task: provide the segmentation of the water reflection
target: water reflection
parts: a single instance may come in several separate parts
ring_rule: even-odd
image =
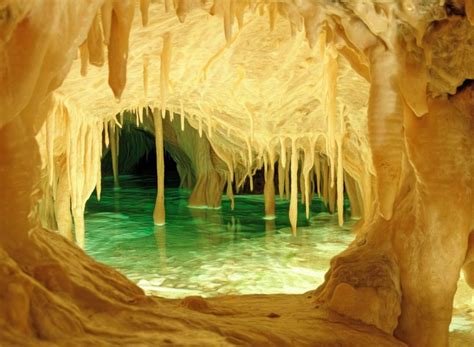
[[[167,266],[166,245],[166,224],[162,225],[154,225],[154,232],[157,248],[158,246],[159,254],[159,261],[160,267],[165,274],[167,271]]]

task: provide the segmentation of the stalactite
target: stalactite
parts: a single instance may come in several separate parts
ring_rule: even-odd
[[[284,188],[285,190],[285,168],[283,167],[281,157],[278,161],[278,185],[279,195],[280,199],[283,199],[285,193]]]
[[[101,182],[102,178],[101,165],[101,158],[102,148],[99,154],[99,152],[98,151],[99,159],[97,164],[96,183],[96,188],[95,186],[97,200],[100,201],[101,199],[101,193],[102,187]]]
[[[327,122],[327,137],[326,148],[328,160],[328,164],[330,169],[330,180],[331,188],[334,184],[335,172],[336,144],[336,139],[335,139],[337,128],[337,107],[336,103],[337,89],[337,73],[338,69],[337,54],[332,46],[325,51],[327,52],[326,57],[327,61],[326,66],[327,73],[324,79],[325,81],[327,90],[325,107],[328,119]]]
[[[89,31],[87,39],[87,43],[89,55],[89,60],[90,64],[100,67],[103,66],[104,62],[105,62],[103,46],[103,38],[99,15],[97,14],[94,19],[91,27]]]
[[[285,170],[285,196],[286,200],[289,200],[290,198],[290,167],[289,163],[286,163]],[[286,152],[286,149],[285,150]]]
[[[58,176],[57,191],[54,203],[55,214],[59,232],[70,241],[74,240],[72,228],[71,207],[71,201],[68,178],[68,175],[65,160],[60,166]]]
[[[103,122],[104,134],[104,143],[107,148],[109,147],[110,140],[109,131],[109,121],[105,121]]]
[[[401,63],[403,70],[403,78],[399,80],[399,87],[405,101],[415,113],[418,116],[422,116],[428,112],[427,98],[428,72],[426,66],[428,62],[424,61],[429,59],[430,53],[426,51],[426,58],[422,61],[416,59],[410,54],[406,53],[403,58],[397,58],[402,61]]]
[[[268,165],[266,170],[264,188],[265,212],[265,218],[270,219],[275,218],[275,197],[274,174],[274,164],[272,160]]]
[[[247,137],[245,139],[247,147],[247,152],[248,158],[247,156],[248,163],[248,167],[250,170],[250,166],[251,168],[253,162],[252,147],[250,141],[251,143],[251,138]]]
[[[156,154],[157,162],[157,192],[154,210],[153,215],[154,225],[161,225],[165,224],[165,216],[164,195],[164,191],[165,187],[164,182],[165,167],[164,160],[163,129],[162,120],[159,110],[156,107],[153,111],[153,115],[155,135]]]
[[[342,137],[339,136],[336,138],[338,150],[337,161],[337,200],[338,222],[341,227],[344,222],[344,216],[343,218],[344,208],[344,188],[343,169],[343,165],[342,142]]]
[[[347,193],[349,200],[351,208],[351,218],[360,218],[362,214],[361,213],[361,203],[359,194],[357,190],[358,190],[356,183],[352,177],[346,173],[344,173],[344,181],[345,189]]]
[[[144,119],[144,114],[147,114],[147,108],[139,107],[138,108],[136,112],[137,118],[137,127],[139,127],[142,123],[143,125]]]
[[[113,173],[114,181],[114,188],[119,190],[120,186],[119,182],[118,161],[118,150],[119,136],[114,122],[110,122],[109,126],[110,140],[110,145],[112,164]]]
[[[177,0],[176,9],[176,14],[180,22],[183,23],[185,22],[185,19],[190,9],[189,8],[189,1],[187,0]]]
[[[304,148],[304,158],[302,172],[303,181],[304,187],[303,191],[305,204],[305,208],[306,218],[309,219],[310,215],[310,211],[311,201],[310,196],[311,186],[309,178],[310,173],[314,165],[314,145],[313,141],[309,140],[309,146]]]
[[[282,166],[283,167],[285,168],[286,166],[286,154],[285,138],[281,137],[279,138],[280,144],[280,158]]]
[[[49,185],[53,187],[56,180],[55,173],[55,157],[54,152],[56,133],[56,117],[63,117],[63,107],[57,102],[55,102],[50,113],[46,120],[45,129],[46,131],[47,159],[49,170]]]
[[[149,18],[148,13],[150,2],[150,0],[140,0],[140,9],[142,21],[142,24],[145,28],[148,24]]]
[[[81,72],[80,70],[81,76],[86,76],[88,71],[89,54],[87,42],[86,40],[80,47],[81,70]]]
[[[295,235],[296,232],[297,224],[298,202],[298,154],[296,146],[296,140],[292,139],[291,156],[291,195],[289,211],[289,217],[292,231]]]
[[[160,87],[161,109],[161,114],[164,119],[166,109],[166,103],[168,98],[169,92],[169,77],[171,58],[171,34],[166,32],[163,36],[163,46],[161,54],[160,79]]]
[[[59,149],[63,152],[53,154],[64,159],[58,168],[59,172],[58,183],[61,187],[61,191],[56,191],[55,200],[56,221],[63,234],[72,238],[70,213],[72,213],[74,224],[75,239],[80,247],[84,247],[85,236],[84,223],[84,216],[85,204],[100,180],[100,161],[102,149],[102,142],[103,122],[88,118],[78,112],[76,108],[67,102],[61,97],[54,97],[53,101],[55,106],[51,109],[55,111],[47,117],[56,117],[55,124],[62,129],[57,131],[63,135],[58,140],[62,144],[55,147],[55,151]]]
[[[202,119],[203,118],[199,117],[198,122],[198,133],[200,138],[202,138],[203,129],[202,126]]]
[[[327,158],[327,157],[322,160],[322,195],[324,204],[328,207],[329,198],[329,194],[330,180],[328,163]]]
[[[235,4],[235,14],[237,19],[238,25],[239,30],[241,30],[243,28],[244,24],[244,14],[245,10],[248,5],[246,0],[237,0]]]
[[[102,26],[104,37],[104,44],[109,45],[111,32],[112,20],[113,4],[113,0],[105,0],[101,8],[101,14]]]
[[[149,58],[148,54],[145,54],[143,57],[143,87],[145,99],[148,99],[148,92],[149,78],[149,74],[148,70],[149,66]]]
[[[116,123],[119,128],[119,129],[123,129],[122,128],[124,124],[124,116],[125,110],[123,110],[123,111],[119,113],[119,121],[116,121]]]
[[[314,166],[314,170],[316,177],[316,184],[318,197],[321,197],[321,168],[320,157],[318,153],[316,152],[315,151]]]
[[[113,9],[111,17],[110,34],[110,38],[108,46],[109,85],[117,99],[120,99],[126,84],[127,76],[127,66],[129,43],[129,36],[134,15],[135,5],[135,1],[131,0],[113,0]]]
[[[233,17],[232,19],[233,5],[233,0],[222,0],[223,11],[224,31],[228,47],[229,46],[232,39],[232,25]]]
[[[269,23],[270,31],[272,31],[274,30],[276,18],[278,14],[278,3],[275,3],[273,2],[269,4]]]
[[[305,190],[304,188],[305,200],[305,213],[306,219],[309,219],[310,218],[311,198],[311,191],[312,187],[311,182],[309,178],[309,175],[305,176],[304,177],[304,182]]]
[[[299,181],[298,185],[299,191],[301,204],[305,205],[306,203],[305,186],[305,182],[303,173],[301,169],[299,171],[299,177],[298,175]]]
[[[182,100],[180,100],[180,117],[181,131],[184,131],[185,121],[185,117],[184,108]]]
[[[335,139],[337,147],[337,199],[338,221],[339,225],[342,226],[344,222],[344,184],[343,153],[343,143],[345,131],[345,123],[346,107],[341,107],[339,114],[339,126],[337,132],[336,130]]]

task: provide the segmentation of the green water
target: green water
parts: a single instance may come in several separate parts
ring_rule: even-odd
[[[337,225],[337,217],[323,212],[322,202],[315,198],[312,205],[312,217],[306,221],[303,205],[299,206],[299,226],[296,236],[290,232],[288,214],[288,202],[277,198],[276,205],[277,218],[271,221],[263,220],[264,201],[262,196],[256,195],[236,196],[235,210],[231,211],[229,199],[224,198],[221,209],[192,209],[187,206],[188,191],[174,188],[166,189],[166,225],[161,227],[154,226],[152,218],[155,196],[155,182],[153,178],[121,176],[121,190],[113,190],[111,178],[104,178],[102,197],[99,203],[94,196],[88,201],[86,211],[86,251],[94,258],[117,269],[134,281],[148,293],[164,297],[175,298],[191,295],[212,296],[230,294],[243,294],[302,293],[314,289],[322,283],[331,258],[346,248],[354,236],[350,230],[354,222],[349,220],[342,228]],[[457,309],[451,325],[451,330],[474,333],[474,323],[469,309]],[[470,306],[468,297],[459,292],[455,304],[461,308]],[[460,281],[459,286],[468,286]]]
[[[304,208],[300,205],[299,226],[296,236],[290,232],[288,214],[288,202],[277,198],[276,205],[276,220],[263,220],[264,201],[261,195],[248,195],[236,196],[235,211],[231,210],[230,201],[224,197],[221,209],[194,209],[187,206],[188,191],[175,188],[166,189],[166,225],[161,227],[154,226],[152,216],[155,196],[154,179],[125,175],[121,180],[121,189],[117,191],[112,190],[112,180],[104,178],[102,197],[99,203],[94,196],[89,200],[86,210],[86,251],[96,259],[119,270],[149,293],[165,297],[179,297],[190,295],[212,296],[222,294],[277,293],[301,293],[315,288],[322,282],[331,257],[343,250],[353,238],[349,222],[342,228],[337,225],[337,217],[322,212],[323,206],[320,200],[314,199],[312,207],[312,217],[306,221]]]

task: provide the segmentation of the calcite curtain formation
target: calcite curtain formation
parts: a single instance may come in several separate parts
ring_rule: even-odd
[[[1,18],[0,49],[0,118],[1,144],[0,173],[2,188],[0,245],[12,262],[31,264],[41,251],[20,262],[18,255],[25,249],[44,251],[45,240],[37,225],[57,227],[64,235],[84,245],[84,206],[94,188],[100,196],[100,161],[104,145],[111,149],[116,176],[117,131],[124,123],[124,111],[135,113],[137,124],[155,134],[158,154],[158,194],[154,217],[156,224],[164,223],[162,149],[173,142],[182,180],[193,175],[195,183],[189,204],[218,207],[225,183],[229,196],[259,169],[265,168],[266,217],[272,217],[274,169],[278,165],[278,191],[290,199],[290,221],[296,231],[299,188],[308,213],[312,193],[320,193],[343,222],[343,191],[348,193],[354,215],[361,215],[356,240],[344,253],[334,258],[324,284],[314,293],[318,306],[372,326],[413,346],[447,346],[452,303],[461,267],[472,280],[473,246],[468,242],[473,223],[472,172],[473,61],[474,13],[472,1],[416,1],[340,1],[165,0],[161,2],[142,0],[47,1],[7,0],[0,3]],[[33,328],[20,317],[11,324],[27,333]],[[10,290],[28,299],[32,284]],[[134,292],[135,288],[118,290],[117,297]],[[70,276],[63,268],[48,272]],[[75,281],[63,291],[74,291]]]

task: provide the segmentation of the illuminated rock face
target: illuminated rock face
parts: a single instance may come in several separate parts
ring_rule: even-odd
[[[472,174],[473,170],[472,117],[474,113],[473,61],[474,9],[473,1],[379,1],[315,2],[307,0],[263,4],[252,1],[166,1],[162,4],[131,0],[59,1],[7,0],[0,3],[0,192],[0,281],[5,289],[0,296],[2,338],[11,343],[25,341],[34,344],[36,338],[90,344],[101,340],[151,343],[157,339],[173,343],[219,344],[243,342],[280,345],[343,342],[364,345],[398,345],[396,338],[413,346],[446,346],[453,298],[461,267],[469,284],[473,287],[474,269]],[[84,238],[83,213],[86,201],[96,187],[100,193],[100,162],[103,138],[113,146],[108,129],[116,114],[135,109],[138,123],[150,121],[143,108],[155,109],[149,128],[167,140],[166,124],[173,126],[177,153],[185,153],[182,178],[192,165],[195,178],[190,204],[218,207],[225,182],[239,186],[259,168],[265,168],[268,181],[276,164],[279,168],[279,191],[290,195],[290,219],[295,232],[298,187],[308,203],[313,181],[342,219],[342,193],[345,184],[352,206],[362,217],[354,243],[333,261],[324,284],[308,298],[269,299],[296,319],[268,327],[265,313],[246,322],[224,317],[235,312],[249,312],[270,304],[243,298],[235,305],[222,299],[208,305],[197,299],[186,299],[178,310],[171,303],[145,297],[142,291],[114,271],[95,263],[66,239],[40,228],[39,224],[54,226],[82,246]],[[163,223],[162,196],[157,197],[156,223]],[[270,213],[273,193],[267,184],[265,191]],[[336,337],[329,318],[342,322]],[[180,131],[182,123],[194,128],[192,135]],[[171,122],[161,120],[176,112],[182,117]]]

